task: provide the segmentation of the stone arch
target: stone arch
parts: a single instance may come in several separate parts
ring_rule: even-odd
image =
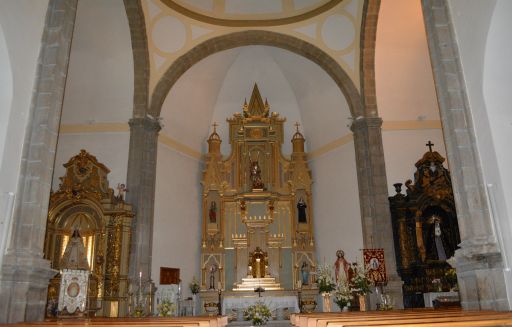
[[[167,70],[159,80],[152,95],[148,113],[157,118],[160,114],[161,108],[166,97],[172,87],[177,81],[188,69],[201,60],[206,57],[217,52],[237,47],[252,45],[263,45],[272,46],[288,50],[304,57],[319,65],[336,83],[346,98],[353,117],[363,116],[364,113],[360,95],[353,82],[348,75],[337,62],[322,50],[311,44],[295,37],[275,32],[259,30],[250,30],[246,31],[236,32],[212,38],[196,46],[175,61]]]
[[[134,85],[133,108],[133,118],[139,118],[144,117],[148,106],[149,92],[149,56],[145,20],[140,0],[124,0],[125,8],[129,24],[134,66]]]
[[[366,117],[378,117],[376,92],[375,73],[375,49],[377,29],[378,17],[381,0],[365,0],[363,8],[362,22],[361,26],[360,71],[361,80],[360,85],[362,101],[364,106],[364,110]]]

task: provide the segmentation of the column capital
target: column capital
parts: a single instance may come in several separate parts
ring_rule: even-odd
[[[382,118],[378,117],[364,117],[360,116],[358,117],[353,119],[352,123],[350,127],[352,131],[352,132],[356,132],[358,130],[365,128],[379,128],[381,127],[383,122]]]
[[[129,121],[129,125],[131,129],[132,130],[136,128],[144,128],[144,130],[148,131],[152,131],[156,133],[158,133],[161,129],[161,124],[159,118],[160,117],[155,118],[151,118],[148,116],[144,116],[146,117],[138,118],[131,118]]]

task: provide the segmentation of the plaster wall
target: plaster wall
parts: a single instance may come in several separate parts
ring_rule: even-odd
[[[453,0],[449,2],[452,21],[457,42],[476,141],[490,208],[493,228],[503,254],[505,281],[508,300],[512,303],[512,276],[509,268],[512,261],[512,244],[510,216],[511,211],[510,200],[512,193],[512,175],[508,172],[512,159],[507,142],[512,135],[510,128],[512,117],[510,110],[510,89],[512,81],[508,75],[512,71],[510,61],[512,50],[508,40],[509,31],[511,27],[508,15],[511,9],[510,4],[505,1],[457,1]]]
[[[52,190],[58,190],[60,179],[66,173],[63,164],[67,163],[70,158],[78,154],[81,149],[85,149],[94,156],[110,170],[108,177],[110,187],[116,190],[117,183],[122,183],[126,184],[127,168],[127,162],[129,147],[129,140],[130,136],[128,132],[122,132],[118,133],[73,133],[65,134],[61,133],[59,136],[59,142],[56,153],[54,174],[52,184]]]
[[[512,199],[512,173],[510,169],[512,165],[512,155],[509,142],[512,137],[512,112],[509,107],[512,102],[512,65],[509,60],[512,56],[512,46],[509,41],[509,32],[512,28],[512,24],[507,13],[512,12],[512,2],[500,0],[496,5],[492,19],[487,40],[484,62],[483,85],[484,98],[491,128],[491,133],[496,153],[499,179],[490,183],[501,182],[502,195],[499,199],[499,203],[492,204],[495,214],[502,221],[509,221],[512,210],[512,203],[503,199]],[[492,196],[495,200],[497,195],[493,189]],[[511,230],[509,226],[508,232],[503,234],[509,236]]]
[[[61,129],[58,142],[52,188],[57,190],[60,178],[66,172],[62,165],[73,156],[79,153],[80,149],[85,149],[111,170],[109,176],[110,186],[115,188],[118,183],[126,183],[126,179],[129,143],[129,133],[127,122],[132,117],[133,95],[133,61],[129,28],[123,1],[119,0],[104,1],[100,0],[78,1],[77,15],[73,39],[61,120]],[[114,127],[123,131],[115,132]],[[100,130],[107,128],[107,132]]]
[[[30,108],[43,29],[45,22],[48,0],[37,1],[21,0],[19,1],[0,1],[0,8],[0,160],[0,257],[2,256],[12,213],[12,205],[18,188],[17,184],[20,172],[21,159],[26,130],[30,117],[28,116]]]
[[[349,262],[363,261],[359,249],[363,249],[363,241],[356,167],[354,144],[352,141],[342,146],[309,161],[314,181],[313,187],[314,227],[318,263],[324,263],[333,264],[336,258],[335,254],[338,249],[345,250],[345,256]]]
[[[160,267],[167,267],[180,268],[180,277],[183,282],[184,298],[191,295],[187,286],[194,275],[199,278],[200,269],[199,264],[201,237],[201,213],[200,209],[201,197],[199,185],[202,168],[198,159],[186,156],[160,143],[158,147],[156,179],[155,204],[152,255],[152,278],[158,288],[160,277]]]
[[[428,149],[425,145],[429,139],[435,144],[433,149],[445,157],[446,152],[440,123],[440,119],[428,49],[420,1],[400,0],[387,0],[381,2],[377,31],[375,65],[376,92],[379,116],[383,119],[383,142],[389,195],[395,195],[393,184],[399,182],[403,183],[406,179],[413,179],[414,165]],[[398,123],[402,122],[398,128],[385,128],[388,122]]]

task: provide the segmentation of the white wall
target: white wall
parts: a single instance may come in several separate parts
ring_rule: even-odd
[[[359,250],[363,248],[362,228],[354,145],[352,141],[342,146],[310,161],[314,183],[313,186],[314,226],[318,263],[324,263],[333,264],[336,258],[335,254],[338,249],[344,250],[346,259],[350,262],[361,261],[361,254]]]
[[[0,154],[0,259],[3,254],[3,246],[12,212],[8,207],[13,199],[8,194],[17,192],[17,184],[19,176],[24,139],[29,120],[28,114],[30,109],[37,65],[48,2],[44,0],[38,1],[20,0],[18,1],[0,1]]]
[[[98,161],[106,165],[112,171],[109,175],[110,186],[114,188],[117,184],[126,182],[129,143],[128,120],[132,117],[134,79],[133,58],[128,20],[122,0],[79,0],[76,19],[61,120],[61,131],[58,142],[53,180],[53,190],[58,189],[59,179],[65,171],[62,165],[83,148],[97,157]],[[125,123],[125,132],[102,132],[99,127],[106,123]],[[64,126],[75,125],[73,133],[65,132]]]
[[[194,275],[199,280],[200,274],[199,263],[201,239],[201,214],[200,210],[201,198],[200,181],[202,169],[200,163],[197,159],[186,156],[160,143],[158,149],[156,178],[155,205],[152,256],[152,278],[158,288],[160,277],[160,267],[167,267],[180,268],[180,277],[183,283],[183,289],[186,297],[190,295],[188,284]]]
[[[81,133],[59,134],[59,143],[55,161],[54,176],[52,186],[52,190],[57,190],[60,182],[59,178],[65,175],[65,170],[63,164],[67,163],[70,158],[78,154],[81,149],[85,149],[95,156],[99,162],[105,165],[111,171],[108,176],[109,186],[115,190],[118,183],[126,183],[127,171],[127,162],[129,147],[129,132],[122,133]]]
[[[420,1],[402,0],[386,0],[381,3],[377,30],[375,67],[376,89],[379,116],[383,119],[385,127],[387,122],[402,123],[399,128],[383,128],[383,142],[389,195],[395,195],[393,184],[398,182],[402,183],[408,179],[413,179],[414,165],[428,149],[425,145],[429,139],[435,144],[434,149],[444,156],[446,152],[441,128],[424,127],[420,124],[440,120],[433,78]]]

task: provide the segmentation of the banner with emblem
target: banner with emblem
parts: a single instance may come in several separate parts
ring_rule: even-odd
[[[363,254],[364,266],[366,270],[366,275],[369,280],[375,285],[381,285],[386,284],[387,280],[386,269],[385,264],[384,253],[384,249],[380,248],[381,249],[363,249]]]

